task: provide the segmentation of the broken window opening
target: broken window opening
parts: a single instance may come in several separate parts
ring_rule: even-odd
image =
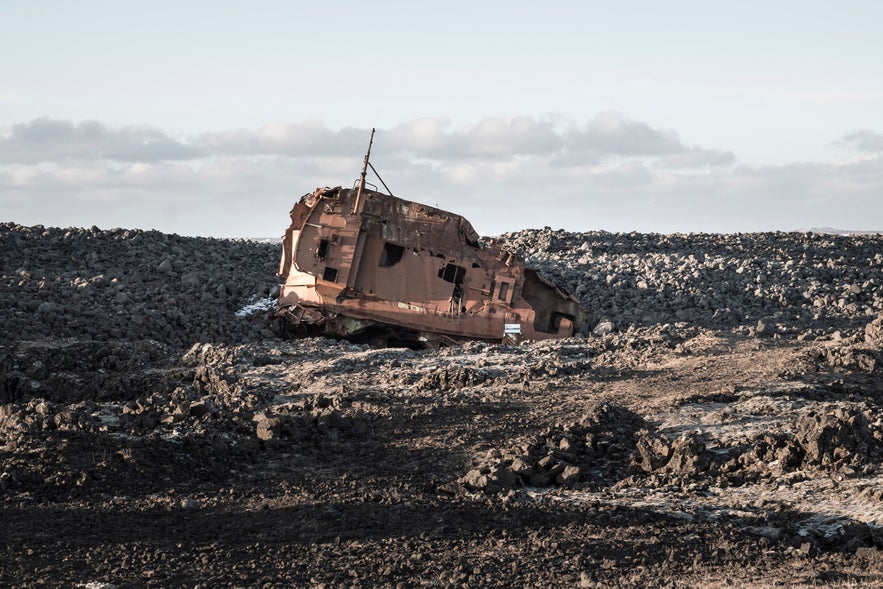
[[[323,272],[323,280],[331,282],[336,282],[338,271],[337,269],[332,267],[326,266]]]
[[[400,261],[403,256],[405,249],[403,246],[388,242],[385,242],[379,264],[380,267],[388,267],[393,266]]]
[[[318,246],[317,251],[317,258],[320,260],[324,260],[327,256],[329,244],[329,240],[325,239],[321,239]]]
[[[439,270],[438,277],[448,282],[458,284],[462,283],[466,271],[464,267],[449,263],[443,268]]]
[[[461,283],[456,283],[453,290],[452,296],[450,300],[450,311],[452,314],[459,315],[465,313],[466,308],[463,304],[463,288]]]
[[[557,312],[552,313],[548,333],[558,333],[562,319],[567,319],[572,323],[574,320],[574,316],[568,314]]]

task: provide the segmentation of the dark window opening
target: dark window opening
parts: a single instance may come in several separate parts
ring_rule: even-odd
[[[439,270],[438,277],[448,282],[458,284],[462,283],[466,271],[464,267],[449,263],[443,268]]]
[[[506,282],[500,282],[499,285],[498,292],[497,296],[500,301],[505,301],[507,297],[510,284]]]
[[[386,241],[381,256],[379,266],[384,267],[389,267],[394,265],[400,261],[403,256],[405,249],[403,246],[395,244]]]
[[[472,264],[472,268],[480,268],[480,265],[477,263],[473,262]]]
[[[317,251],[317,258],[320,260],[324,260],[327,255],[328,251],[329,244],[329,240],[325,239],[321,239],[318,246]]]
[[[323,280],[331,282],[335,282],[337,277],[338,269],[326,266],[323,272]]]

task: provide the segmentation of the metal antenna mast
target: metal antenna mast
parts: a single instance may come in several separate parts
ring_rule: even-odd
[[[360,180],[354,205],[353,210],[353,214],[357,214],[360,212],[361,206],[362,193],[365,187],[367,170],[369,163],[370,152],[373,144],[373,139],[375,132],[375,128],[372,128],[368,149],[364,159],[364,162],[360,177]]]

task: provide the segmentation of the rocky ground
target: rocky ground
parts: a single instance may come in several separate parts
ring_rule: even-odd
[[[676,236],[526,231],[499,238],[577,294],[595,314],[585,338],[514,345],[472,343],[434,350],[380,349],[327,339],[279,340],[264,309],[273,301],[278,245],[203,239],[132,230],[57,229],[0,225],[0,586],[116,586],[666,586],[883,585],[883,271],[883,237],[786,234]]]

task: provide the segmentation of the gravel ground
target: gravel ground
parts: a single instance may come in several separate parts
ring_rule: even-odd
[[[57,229],[0,225],[0,586],[121,586],[662,586],[883,585],[883,340],[882,237],[787,234],[665,236],[525,231],[498,238],[580,297],[595,316],[585,337],[512,346],[475,343],[433,350],[381,349],[326,339],[277,340],[265,304],[275,296],[276,245],[195,238],[133,230]]]

